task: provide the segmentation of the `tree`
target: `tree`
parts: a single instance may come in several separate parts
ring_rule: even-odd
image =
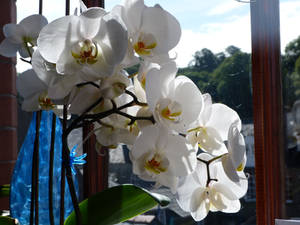
[[[241,52],[240,48],[239,48],[235,46],[231,45],[229,46],[225,49],[226,53],[230,54],[228,55],[231,56],[232,56],[236,53]]]
[[[217,59],[218,65],[219,65],[225,60],[226,56],[224,52],[222,52],[215,54],[215,55]]]
[[[285,49],[285,54],[282,58],[282,62],[283,72],[286,73],[290,73],[294,72],[296,59],[297,60],[300,56],[300,35],[298,38],[288,43]]]
[[[291,108],[293,104],[296,100],[300,98],[300,87],[299,83],[300,77],[299,79],[300,73],[300,58],[299,60],[300,54],[300,35],[298,38],[288,43],[285,49],[285,53],[282,57],[282,66],[283,88],[283,96],[285,108]]]
[[[215,96],[212,96],[214,100],[225,104],[237,111],[240,116],[244,121],[252,118],[252,99],[250,81],[250,55],[246,53],[240,51],[235,53],[231,56],[226,58],[220,66],[216,69],[212,75],[212,86],[216,86]]]
[[[218,65],[218,61],[217,57],[213,54],[213,52],[206,48],[205,48],[200,51],[196,51],[193,57],[195,58],[190,62],[190,66],[194,68],[198,71],[203,71],[212,72]]]

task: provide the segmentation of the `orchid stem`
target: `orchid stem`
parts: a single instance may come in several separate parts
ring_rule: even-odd
[[[24,62],[31,64],[31,61],[27,60],[23,58],[20,58],[20,60],[22,60]]]
[[[49,170],[49,211],[50,225],[54,225],[53,205],[53,172],[54,154],[55,137],[56,125],[56,116],[53,112],[52,121],[51,140],[50,151]]]
[[[206,187],[208,187],[211,181],[218,181],[217,179],[211,178],[210,174],[209,165],[213,162],[219,159],[228,154],[229,153],[224,153],[226,154],[223,154],[219,156],[213,158],[207,161],[199,158],[197,158],[197,160],[205,164],[206,164],[207,174],[207,178]]]
[[[73,205],[76,217],[76,219],[77,225],[81,225],[81,214],[79,208],[78,202],[74,185],[71,168],[69,163],[70,161],[70,153],[68,148],[67,137],[68,133],[67,132],[67,107],[68,106],[64,105],[63,114],[63,125],[62,150],[62,162],[64,166],[64,176],[61,178],[65,180],[65,174],[67,180]]]
[[[67,140],[64,137],[64,133],[66,129],[67,123],[67,116],[65,112],[67,107],[64,104],[63,113],[63,121],[62,126],[63,130],[62,141],[62,147],[61,152],[62,156],[61,165],[61,177],[60,202],[60,225],[63,225],[64,223],[64,205],[65,187],[65,165],[66,161],[65,154],[65,148]]]
[[[41,111],[36,112],[36,129],[34,145],[33,157],[32,170],[32,177],[31,194],[31,198],[30,217],[30,225],[33,225],[34,221],[36,225],[38,225],[39,218],[38,214],[39,202],[38,195],[39,197],[39,191],[38,186],[39,182],[39,133],[41,117]]]
[[[99,89],[101,87],[99,85],[93,82],[89,81],[89,82],[80,83],[75,86],[80,87],[87,85],[91,85]]]

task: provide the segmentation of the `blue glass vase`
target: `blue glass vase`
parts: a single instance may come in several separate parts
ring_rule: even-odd
[[[20,151],[18,157],[13,173],[11,183],[10,204],[11,216],[18,219],[21,225],[26,225],[30,224],[31,187],[32,169],[32,163],[34,144],[36,129],[36,113],[33,113],[33,115],[27,134]],[[39,225],[49,225],[49,186],[49,167],[51,135],[53,112],[51,111],[42,111],[40,127],[39,146]],[[60,209],[60,193],[61,173],[62,153],[61,155],[62,143],[62,126],[58,118],[56,121],[55,139],[54,152],[53,175],[53,211],[55,224],[59,225]],[[66,181],[65,192],[65,212],[64,216],[65,218],[72,212],[73,208],[68,185]],[[78,184],[73,175],[76,191],[78,197]]]

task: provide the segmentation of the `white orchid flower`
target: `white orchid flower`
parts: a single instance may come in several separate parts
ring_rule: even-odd
[[[106,77],[101,80],[100,86],[100,90],[99,90],[101,94],[104,98],[112,99],[117,97],[124,93],[127,87],[128,87],[131,85],[131,81],[128,77],[128,75],[126,71],[124,70],[120,70],[116,72],[115,72],[112,76]]]
[[[54,104],[52,100],[48,97],[47,93],[47,89],[48,89],[47,85],[38,78],[35,72],[31,69],[20,74],[17,78],[16,84],[18,92],[23,98],[24,99],[22,103],[22,110],[30,112],[34,111],[43,110],[53,110],[54,113],[60,117],[62,117],[63,113],[63,106]],[[68,120],[70,117],[70,115],[68,115]]]
[[[182,136],[170,134],[165,128],[157,125],[153,125],[144,128],[136,140],[130,153],[133,165],[133,172],[143,179],[150,181],[155,181],[157,185],[163,185],[169,187],[173,193],[176,191],[179,177],[188,175],[195,169],[196,163],[196,150],[190,145],[186,141]]]
[[[52,22],[43,28],[38,39],[38,46],[40,53],[44,59],[51,63],[55,63],[58,74],[74,74],[79,73],[83,80],[90,81],[97,80],[103,77],[109,76],[114,73],[115,68],[123,59],[126,53],[128,43],[127,32],[123,26],[119,23],[117,19],[113,18],[111,14],[107,13],[101,8],[94,7],[86,10],[79,16],[72,15],[60,18]]]
[[[135,124],[131,126],[128,126],[128,123],[121,125],[120,121],[115,121],[105,119],[100,126],[97,122],[95,126],[94,125],[96,132],[95,130],[96,139],[101,145],[107,147],[112,148],[116,148],[119,144],[132,145],[136,139],[137,135],[138,137],[139,130]]]
[[[246,193],[247,187],[247,180],[245,176],[238,184],[233,182],[225,175],[222,165],[219,161],[213,162],[209,165],[209,170],[207,169],[207,165],[199,160],[195,172],[181,180],[180,184],[177,190],[177,202],[184,211],[190,212],[195,221],[199,221],[205,218],[209,211],[215,212],[220,211],[226,213],[233,213],[239,211],[240,207],[240,203],[239,199]],[[210,161],[213,157],[206,153],[202,153],[197,157],[205,161]],[[209,171],[209,175],[208,177],[207,171]],[[210,179],[208,183],[208,179]]]
[[[36,74],[39,78],[42,81],[47,85],[48,89],[48,97],[54,100],[59,100],[63,99],[67,96],[69,95],[72,90],[76,85],[84,82],[79,75],[80,74],[71,74],[73,75],[66,74],[63,76],[57,73],[55,64],[47,62],[40,54],[39,50],[38,49],[34,51],[32,58],[32,67]]]
[[[141,102],[146,102],[146,94],[145,90],[146,82],[146,78],[149,71],[151,71],[151,69],[155,68],[159,69],[161,67],[157,64],[146,61],[142,61],[140,64],[139,70],[138,70],[137,74],[134,74],[134,87],[136,95]],[[136,75],[138,76],[135,76]]]
[[[241,131],[241,122],[237,113],[226,105],[218,103],[212,104],[212,100],[209,94],[203,94],[204,102],[204,109],[199,115],[197,120],[189,131],[187,137],[189,141],[193,144],[198,144],[200,148],[206,151],[215,155],[219,155],[223,154],[227,152],[224,142],[227,140],[229,128],[234,121],[236,121],[237,127]]]
[[[239,181],[241,176],[243,177],[243,170],[246,164],[246,150],[244,138],[242,134],[240,132],[238,127],[239,125],[239,121],[235,121],[230,127],[229,129],[228,136],[228,141],[227,145],[228,153],[222,157],[222,163],[226,174],[232,181],[237,182]]]
[[[111,148],[115,147],[120,143],[128,145],[132,145],[136,139],[140,131],[138,127],[136,122],[131,124],[131,120],[124,116],[117,114],[113,114],[95,123],[96,132],[95,132],[97,140],[102,146],[110,147]],[[122,94],[113,100],[118,108],[119,107],[131,101],[133,97],[131,97],[126,94]],[[121,111],[131,116],[136,116],[139,109],[138,105],[126,108]],[[129,90],[133,89],[132,85]],[[112,110],[112,105],[111,108]]]
[[[177,72],[177,68],[175,62],[170,62],[170,63],[162,65],[160,69],[153,68],[147,75],[146,84],[146,95],[149,108],[153,113],[156,121],[173,130],[183,133],[187,132],[191,124],[196,120],[202,109],[203,105],[203,101],[202,94],[194,83],[188,78],[184,76],[179,76],[175,78]]]
[[[127,53],[127,62],[129,57],[131,60],[136,61],[133,51],[141,57],[150,61],[159,63],[164,62],[169,60],[168,52],[176,46],[180,39],[181,35],[181,30],[180,25],[174,16],[173,16],[159,5],[155,5],[154,7],[146,7],[143,0],[129,0],[124,2],[123,6],[117,6],[111,11],[115,14],[121,15],[121,17],[128,30],[129,36],[129,42],[130,46]]]
[[[25,58],[30,57],[33,51],[33,47],[36,46],[36,42],[39,34],[41,30],[48,22],[44,16],[40,15],[32,15],[25,18],[18,24],[7,24],[3,26],[3,31],[5,38],[0,45],[0,54],[7,57],[14,57],[19,50],[20,55]]]
[[[138,70],[138,75],[137,77],[140,82],[142,87],[144,88],[142,89],[145,89],[146,81],[147,74],[154,68],[160,69],[160,68],[159,64],[148,62],[150,61],[143,61],[140,63],[139,72]]]
[[[69,111],[73,114],[80,115],[85,112],[88,108],[102,97],[98,87],[95,86],[90,84],[86,84],[88,85],[79,86],[79,87],[75,86],[72,90],[68,98],[68,103],[70,106]],[[95,110],[97,108],[99,111],[99,108],[104,106],[108,107],[106,101],[100,101],[98,105],[98,106],[95,106]],[[95,85],[99,86],[99,82],[94,82]]]

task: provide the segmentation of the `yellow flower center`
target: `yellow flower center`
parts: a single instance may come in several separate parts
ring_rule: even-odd
[[[156,174],[161,174],[159,173],[164,172],[168,169],[163,166],[163,165],[161,156],[157,153],[155,153],[153,157],[149,160],[146,160],[144,167],[146,169],[151,172],[155,173]]]
[[[173,121],[174,121],[180,116],[182,112],[181,111],[175,112],[171,112],[171,110],[167,107],[169,106],[165,107],[161,112],[161,115],[166,119]]]
[[[140,55],[151,55],[151,52],[157,45],[156,41],[153,35],[151,34],[144,34],[142,33],[139,37],[137,42],[133,46],[136,53]]]
[[[240,172],[241,171],[243,171],[244,167],[243,163],[241,163],[237,168],[236,170]]]
[[[115,93],[120,94],[122,94],[126,88],[126,85],[124,83],[118,82],[116,82],[112,84],[113,90],[114,88]]]
[[[82,41],[75,44],[72,47],[71,53],[77,63],[82,64],[93,64],[97,62],[98,60],[99,55],[99,51],[97,43],[93,42],[92,41],[87,39],[87,40]]]
[[[40,106],[42,110],[52,110],[55,106],[51,100],[50,97],[49,99],[46,93],[42,93],[39,97],[38,101]]]

